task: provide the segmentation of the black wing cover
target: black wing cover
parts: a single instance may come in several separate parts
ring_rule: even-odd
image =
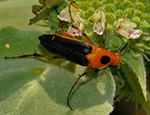
[[[41,43],[47,50],[56,55],[73,62],[79,64],[83,66],[87,66],[89,62],[86,58],[85,56],[91,52],[92,51],[92,47],[88,44],[83,43],[73,40],[68,39],[61,37],[53,35],[46,34],[41,36],[40,35],[39,39]]]

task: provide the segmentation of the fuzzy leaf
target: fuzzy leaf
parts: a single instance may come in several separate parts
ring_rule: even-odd
[[[136,79],[137,77],[137,76],[134,71],[133,71],[128,63],[123,63],[125,64],[121,64],[121,66],[123,70],[124,71],[129,83],[130,83],[131,86],[134,93],[134,98],[135,96],[134,100],[135,98],[136,102],[138,102],[142,105],[142,109],[143,107],[144,109],[147,114],[148,115],[150,114],[150,107],[149,100],[147,101],[145,101],[145,96],[144,98],[143,92],[140,85],[142,85],[138,83]]]
[[[144,96],[145,100],[147,100],[147,96],[146,85],[146,72],[143,60],[143,57],[139,54],[135,53],[137,52],[130,51],[129,53],[126,53],[124,57],[126,58],[123,58],[124,62],[128,65],[129,69],[131,69],[134,73],[137,79],[138,79],[138,83],[139,83],[142,90],[142,92]],[[127,77],[131,77],[133,76],[129,76]],[[128,71],[127,69],[125,72],[125,74],[127,70]],[[136,79],[135,82],[137,82]]]
[[[9,27],[6,28],[3,28],[0,32],[0,50],[1,48],[0,57],[0,64],[1,62],[0,71],[1,69],[0,76],[0,115],[13,114],[23,115],[27,113],[30,115],[39,114],[39,115],[58,114],[64,115],[65,114],[89,114],[108,115],[113,109],[113,100],[115,91],[115,87],[113,77],[109,69],[104,70],[98,73],[91,72],[85,77],[81,78],[78,85],[71,96],[70,103],[75,110],[74,112],[70,110],[66,103],[66,99],[68,92],[73,84],[77,78],[77,74],[82,74],[86,69],[76,64],[71,63],[62,59],[60,60],[50,60],[38,58],[11,59],[4,60],[4,56],[11,56],[32,53],[34,49],[39,53],[47,55],[52,55],[44,49],[40,44],[38,38],[42,33],[38,31],[23,31],[19,30]]]

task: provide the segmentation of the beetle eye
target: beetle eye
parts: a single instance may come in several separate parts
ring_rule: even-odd
[[[106,64],[110,62],[110,58],[107,56],[103,56],[100,60],[100,61],[102,64]]]

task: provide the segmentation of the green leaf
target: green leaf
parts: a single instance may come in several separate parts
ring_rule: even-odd
[[[46,18],[48,13],[49,13],[47,9],[40,12],[40,13],[33,18],[30,19],[29,24],[30,25],[31,25],[37,22],[38,21],[39,21]]]
[[[138,102],[142,105],[142,109],[143,107],[144,109],[147,114],[148,115],[150,114],[150,103],[148,98],[148,101],[145,101],[145,97],[144,96],[140,85],[142,85],[138,83],[136,79],[137,77],[137,76],[134,71],[133,71],[128,63],[123,63],[125,64],[121,64],[121,66],[123,70],[124,71],[129,83],[130,83],[131,86],[133,91],[134,91],[134,96],[135,94],[134,100],[135,98],[136,102]],[[138,63],[140,63],[139,61]]]
[[[0,115],[13,114],[23,115],[27,114],[32,115],[46,115],[50,114],[54,115],[75,114],[87,114],[108,115],[113,109],[113,102],[115,91],[115,85],[113,77],[109,69],[106,69],[97,73],[92,72],[82,78],[71,96],[70,103],[75,110],[73,111],[70,110],[66,103],[67,94],[73,84],[77,78],[77,75],[82,73],[89,69],[64,60],[50,60],[38,58],[11,59],[4,60],[4,56],[13,56],[17,55],[33,53],[34,48],[38,53],[46,55],[52,55],[44,49],[40,44],[39,40],[37,39],[42,33],[38,31],[25,31],[19,30],[9,27],[0,30],[0,64],[1,62],[0,71],[1,69],[0,76]]]
[[[142,90],[142,92],[146,101],[147,101],[147,97],[146,84],[146,73],[143,57],[138,53],[134,52],[131,50],[127,53],[125,53],[123,60],[128,66],[130,68],[124,71],[125,73],[132,70],[135,75],[133,75],[137,77],[133,79],[138,79],[133,82],[138,82]],[[126,76],[129,77],[134,77],[132,76]]]

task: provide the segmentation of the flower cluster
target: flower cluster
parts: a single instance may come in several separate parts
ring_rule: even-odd
[[[142,31],[138,29],[134,29],[137,25],[134,23],[126,20],[126,17],[124,18],[119,19],[116,23],[116,32],[120,35],[121,35],[126,38],[129,39],[135,39],[139,38],[142,33]],[[84,25],[83,26],[84,20],[80,17],[80,13],[79,10],[72,6],[71,5],[70,12],[71,10],[71,15],[73,18],[73,23],[70,17],[69,10],[69,8],[67,7],[61,11],[59,15],[58,16],[59,19],[63,21],[70,22],[68,23],[72,22],[72,24],[73,24],[81,30],[83,29]],[[93,15],[94,21],[93,32],[95,32],[100,35],[102,35],[104,32],[106,28],[105,29],[106,25],[106,21],[104,12],[101,10],[96,11]],[[71,26],[68,29],[68,33],[69,33],[74,36],[80,36],[81,34],[80,32]]]

